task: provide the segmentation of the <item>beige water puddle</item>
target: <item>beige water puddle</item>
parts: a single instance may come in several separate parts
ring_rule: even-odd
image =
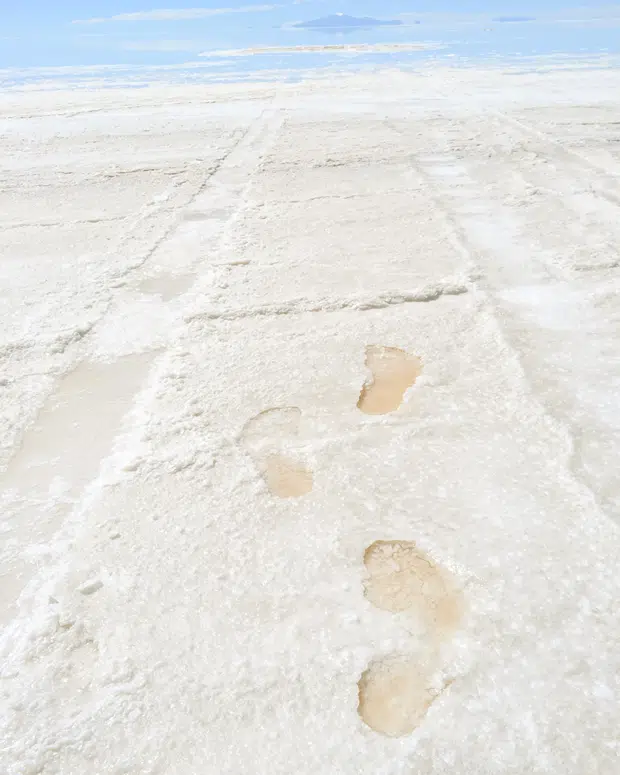
[[[424,627],[422,644],[416,644],[416,654],[394,654],[372,660],[358,682],[359,701],[358,712],[363,721],[374,731],[389,737],[398,737],[409,734],[421,723],[429,707],[446,685],[438,691],[433,676],[440,659],[442,645],[455,631],[463,616],[463,599],[450,574],[419,549],[413,541],[375,541],[368,547],[363,558],[368,576],[364,582],[365,597],[373,605],[382,610],[414,617]]]
[[[143,293],[151,294],[160,296],[163,301],[168,301],[181,295],[190,288],[195,278],[194,274],[180,275],[171,275],[167,274],[147,278],[140,283],[139,290]]]
[[[373,415],[380,415],[392,412],[400,407],[405,393],[415,382],[422,371],[422,363],[419,357],[410,354],[398,348],[373,345],[366,347],[366,365],[371,372],[372,378],[363,385],[357,405],[360,410],[366,414]]]
[[[271,494],[281,498],[300,497],[309,493],[313,487],[313,473],[307,465],[283,452],[279,448],[298,435],[302,412],[296,407],[276,407],[262,411],[247,422],[240,436],[240,443],[252,458],[257,468],[260,472]]]
[[[413,541],[376,541],[365,550],[364,561],[368,576],[364,583],[365,596],[375,607],[395,613],[409,612],[425,625],[429,641],[436,642],[444,639],[456,629],[462,616],[462,596],[448,573],[417,547]]]
[[[426,670],[417,664],[413,657],[399,655],[393,655],[372,661],[358,682],[358,712],[362,720],[374,731],[389,737],[400,737],[412,733],[423,719],[436,696],[430,684],[430,677]]]
[[[262,473],[268,488],[272,494],[282,498],[295,497],[300,497],[310,492],[313,486],[313,476],[311,471],[301,463],[277,454],[272,454],[267,457]]]
[[[30,563],[23,558],[22,551],[32,545],[47,543],[56,531],[84,488],[98,473],[101,463],[110,453],[116,436],[120,430],[123,417],[132,405],[134,397],[147,376],[153,353],[125,357],[111,363],[83,363],[63,378],[40,411],[34,423],[26,432],[0,483],[2,490],[12,496],[11,500],[8,539],[16,542],[12,557],[0,571],[2,594],[0,601],[0,620],[10,618],[10,609],[28,580]]]

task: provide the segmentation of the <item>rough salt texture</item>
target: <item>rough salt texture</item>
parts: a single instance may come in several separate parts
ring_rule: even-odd
[[[7,93],[0,97],[0,573],[0,771],[5,775],[236,775],[617,774],[620,739],[619,565],[620,191],[620,72],[546,68],[544,73],[435,69],[413,74],[391,72],[282,84]]]

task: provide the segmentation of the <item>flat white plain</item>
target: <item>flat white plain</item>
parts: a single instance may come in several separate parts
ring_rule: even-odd
[[[393,71],[282,83],[6,92],[0,99],[0,339],[1,603],[0,770],[7,775],[199,775],[323,775],[616,773],[620,729],[619,568],[620,334],[620,71],[548,66],[544,72],[435,68],[413,73]]]

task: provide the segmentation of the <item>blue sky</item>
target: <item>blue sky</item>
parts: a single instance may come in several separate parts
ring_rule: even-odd
[[[0,36],[0,68],[110,64],[172,64],[206,60],[199,57],[204,51],[270,45],[284,46],[344,42],[375,42],[438,41],[479,50],[510,49],[584,51],[595,52],[608,47],[617,54],[620,44],[620,3],[600,4],[583,0],[546,0],[458,2],[454,0],[407,2],[403,0],[271,0],[206,0],[194,3],[190,0],[62,0],[24,0],[20,2],[2,1]],[[295,24],[338,13],[384,20],[401,20],[402,26],[351,27],[347,30],[295,28]],[[532,17],[532,21],[507,21],[512,17]]]

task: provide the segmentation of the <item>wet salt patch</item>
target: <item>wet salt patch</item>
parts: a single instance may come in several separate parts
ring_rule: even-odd
[[[602,331],[607,327],[605,321],[600,320],[593,312],[592,304],[596,299],[596,295],[561,283],[552,282],[545,284],[537,284],[518,286],[497,293],[498,298],[521,309],[523,314],[532,319],[539,325],[549,330],[575,330],[583,333],[589,331]]]
[[[152,203],[156,204],[163,203],[169,200],[171,195],[169,192],[167,192],[160,195],[155,196],[152,200]]]
[[[99,359],[110,359],[128,355],[132,353],[160,348],[169,341],[177,321],[177,316],[172,308],[163,302],[164,298],[153,295],[143,295],[128,300],[112,309],[93,333],[92,347],[94,356]]]
[[[90,579],[79,586],[77,590],[79,593],[85,596],[89,596],[93,594],[103,587],[103,583],[100,579],[96,578],[94,579]]]
[[[439,177],[454,178],[468,174],[465,168],[459,165],[439,164],[441,165],[432,166],[429,170],[430,173]]]
[[[152,358],[149,354],[126,357],[111,363],[82,363],[63,378],[40,412],[34,424],[26,433],[3,478],[4,486],[32,498],[37,492],[46,498],[52,488],[58,488],[57,478],[68,483],[61,490],[73,489],[86,483],[94,474],[105,451],[110,445],[123,414],[129,407],[135,391],[147,373]]]
[[[182,216],[182,221],[187,222],[199,222],[211,220],[221,221],[225,221],[234,214],[234,210],[229,208],[216,208],[212,207],[203,210],[195,209],[185,211]]]
[[[173,275],[167,274],[149,277],[142,281],[138,287],[141,292],[148,294],[153,294],[158,296],[165,302],[169,301],[181,295],[190,288],[196,276],[191,274],[181,275]]]
[[[132,405],[135,394],[146,377],[153,358],[149,353],[122,358],[112,363],[82,363],[62,379],[39,413],[34,423],[27,432],[1,480],[2,487],[6,494],[4,508],[13,518],[9,520],[17,554],[27,550],[32,543],[43,544],[49,542],[88,483],[96,477],[102,462],[112,450],[115,437],[121,430],[123,417]],[[4,592],[0,614],[2,620],[27,582],[29,574],[22,560],[8,563],[9,572],[2,579]]]
[[[545,285],[541,284],[520,286],[502,291],[497,294],[500,299],[506,302],[526,309],[525,314],[531,317],[540,325],[553,330],[568,330],[579,327],[582,321],[576,311],[576,307],[585,300],[583,294],[568,288],[554,283]]]
[[[432,154],[428,155],[422,154],[416,157],[419,163],[426,166],[443,165],[448,165],[453,164],[455,160],[454,156],[447,154]]]

